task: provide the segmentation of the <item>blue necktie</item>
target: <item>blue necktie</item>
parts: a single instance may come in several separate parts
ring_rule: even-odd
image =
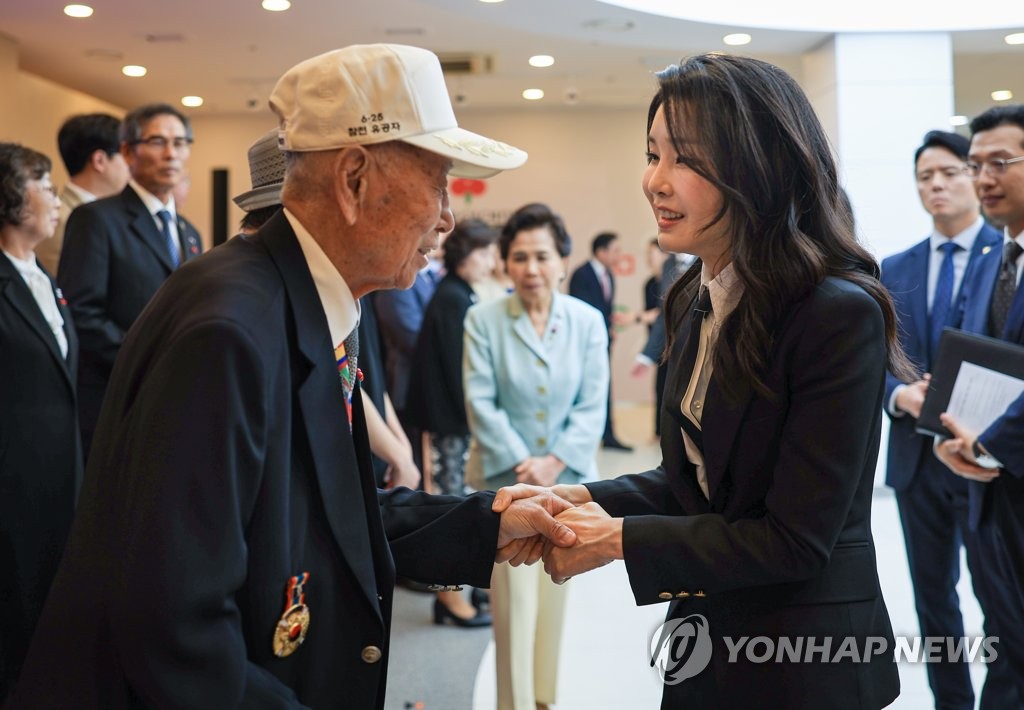
[[[171,217],[169,211],[165,210],[160,210],[157,214],[162,222],[162,234],[168,249],[171,262],[173,267],[176,268],[180,265],[180,253],[178,244],[170,227]]]
[[[954,253],[963,248],[950,240],[937,248],[945,253],[940,266],[934,294],[930,319],[930,344],[933,363],[937,352],[938,344],[943,328],[949,324],[954,282],[954,268],[953,259]]]

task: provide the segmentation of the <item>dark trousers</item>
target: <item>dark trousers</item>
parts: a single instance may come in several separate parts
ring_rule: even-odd
[[[965,633],[956,586],[960,576],[960,546],[964,546],[974,591],[984,614],[983,630],[986,636],[998,636],[997,657],[988,666],[980,704],[982,710],[1021,707],[1012,661],[1007,651],[1008,643],[1019,643],[1023,618],[1011,586],[996,529],[987,516],[976,531],[970,530],[967,521],[968,506],[966,482],[929,455],[907,489],[896,494],[904,534],[921,636],[962,638]],[[974,697],[968,665],[962,660],[927,664],[927,674],[937,710],[974,708]]]

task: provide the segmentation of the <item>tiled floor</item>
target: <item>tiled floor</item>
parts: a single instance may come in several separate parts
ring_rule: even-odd
[[[635,606],[622,563],[615,563],[572,580],[571,585],[560,669],[560,696],[554,710],[639,710],[659,708],[660,684],[654,670],[648,666],[648,644],[651,633],[661,624],[664,608],[660,605],[641,607]],[[880,577],[896,635],[912,636],[918,634],[908,570],[895,501],[890,490],[880,485],[875,488],[873,522]],[[904,663],[899,667],[902,689],[901,695],[891,707],[900,710],[925,710],[934,706],[927,684],[924,665]],[[645,443],[630,454],[599,452],[599,467],[604,477],[639,471],[657,464],[661,454],[653,444]],[[474,695],[474,710],[492,710],[495,706],[493,642],[482,658]],[[636,411],[619,409],[616,416],[622,438],[628,442],[650,441],[648,409],[639,406]],[[981,613],[970,590],[969,575],[965,566],[959,587],[968,636],[981,634]],[[984,677],[984,665],[974,664],[971,669],[977,690]]]

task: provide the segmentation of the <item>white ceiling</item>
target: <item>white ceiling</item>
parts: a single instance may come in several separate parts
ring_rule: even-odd
[[[742,25],[712,25],[654,16],[591,0],[507,0],[497,5],[468,0],[293,0],[292,10],[279,14],[262,10],[259,0],[91,0],[96,12],[90,19],[76,20],[63,16],[61,0],[4,0],[0,6],[0,31],[17,41],[22,69],[126,108],[153,101],[176,101],[183,95],[202,95],[207,103],[190,113],[212,115],[264,110],[266,98],[278,76],[295,63],[323,51],[354,43],[393,42],[420,45],[441,54],[470,54],[491,57],[493,71],[485,75],[448,75],[449,90],[465,108],[523,107],[522,89],[536,87],[546,91],[546,98],[531,105],[532,110],[574,102],[578,106],[645,106],[652,92],[651,72],[690,53],[729,49],[720,41],[723,34],[743,29]],[[971,116],[991,105],[990,91],[1009,88],[1024,103],[1024,46],[1007,46],[1001,39],[1010,29],[953,32],[956,111]],[[800,55],[830,37],[828,33],[754,29],[754,42],[738,51],[772,61],[799,75]],[[536,69],[527,65],[528,56],[540,53],[553,55],[557,62],[549,69]],[[119,67],[128,63],[145,65],[150,71],[143,79],[122,77]]]

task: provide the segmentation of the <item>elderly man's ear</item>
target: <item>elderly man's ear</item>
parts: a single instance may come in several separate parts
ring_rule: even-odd
[[[338,151],[334,163],[334,181],[335,196],[347,224],[354,225],[367,198],[368,175],[371,158],[368,151],[362,146],[352,146]]]

